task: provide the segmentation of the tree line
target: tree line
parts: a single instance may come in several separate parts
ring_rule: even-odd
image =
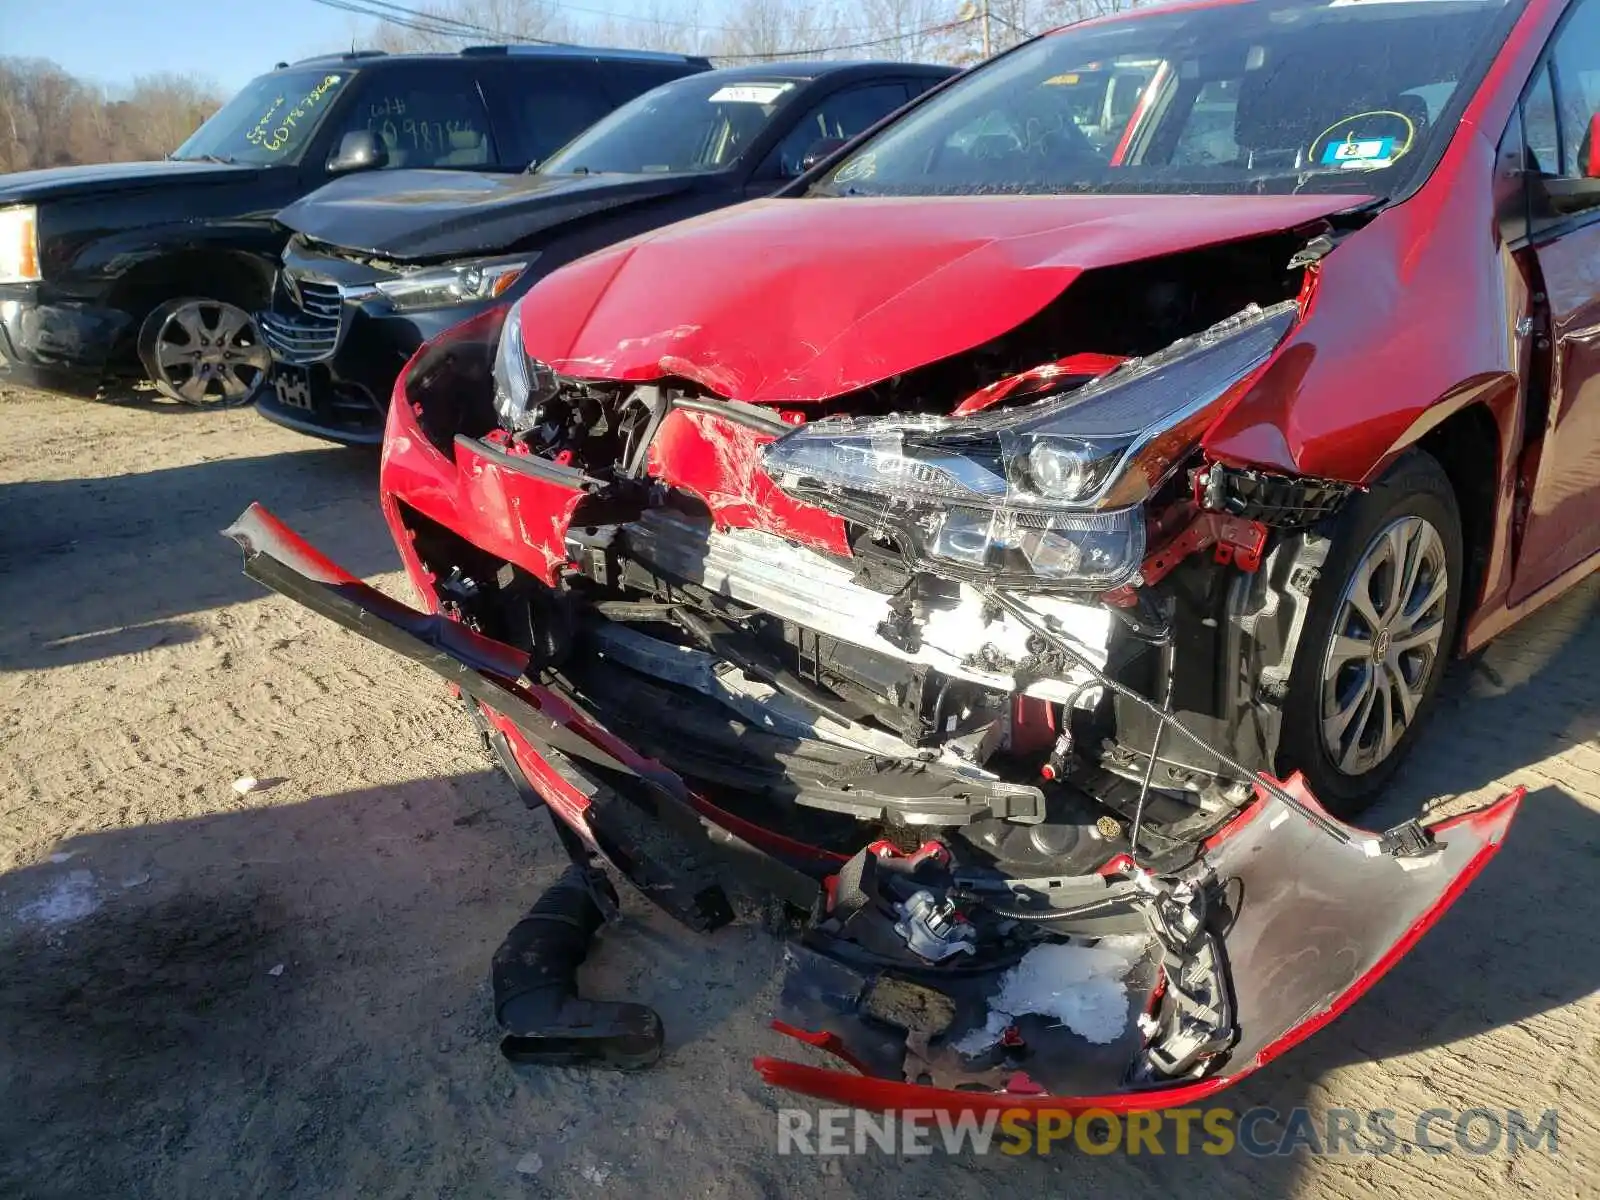
[[[969,64],[1049,28],[1128,7],[1142,0],[843,0],[736,0],[730,5],[710,6],[699,0],[649,0],[624,15],[598,17],[557,0],[438,0],[409,6],[412,17],[370,23],[352,40],[362,47],[398,52],[452,51],[469,44],[542,40],[702,54],[723,65],[795,57],[870,58]],[[168,74],[143,77],[116,93],[78,79],[50,61],[0,57],[0,172],[91,162],[159,159],[171,151],[227,99],[213,85],[193,77]]]
[[[735,0],[731,4],[711,5],[699,0],[653,0],[632,6],[628,14],[597,18],[557,0],[439,0],[409,6],[417,15],[400,23],[381,22],[374,28],[375,46],[392,51],[452,49],[474,41],[539,39],[701,54],[723,64],[801,57],[868,58],[970,64],[1048,29],[1127,8],[1149,0],[811,0]]]
[[[71,75],[55,64],[44,60],[0,58],[0,173],[76,163],[159,159],[175,147],[226,99],[210,85],[185,76],[159,75],[137,79],[130,89],[115,95]]]

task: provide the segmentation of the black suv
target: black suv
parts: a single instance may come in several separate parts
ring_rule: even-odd
[[[392,386],[405,361],[424,341],[495,303],[510,302],[556,268],[602,247],[751,198],[766,196],[798,178],[808,166],[957,72],[951,67],[910,63],[804,61],[721,69],[667,83],[619,108],[521,176],[415,171],[378,179],[337,180],[278,214],[280,222],[296,233],[287,246],[274,311],[260,315],[260,326],[275,359],[271,387],[263,390],[256,408],[270,420],[313,435],[351,444],[380,442]]]
[[[474,47],[458,54],[393,56],[364,52],[308,59],[257,77],[164,161],[68,167],[0,175],[0,371],[21,383],[91,394],[112,379],[146,376],[168,397],[197,406],[246,403],[266,375],[270,358],[250,315],[267,304],[286,235],[273,219],[279,210],[341,173],[411,167],[519,172],[619,105],[663,82],[710,68],[703,57],[570,47]]]

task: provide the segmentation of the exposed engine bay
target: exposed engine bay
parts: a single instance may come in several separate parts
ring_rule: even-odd
[[[1092,277],[1005,342],[824,407],[851,416],[763,409],[721,400],[684,380],[630,386],[559,378],[531,381],[543,398],[487,428],[440,429],[439,439],[478,435],[484,455],[507,469],[531,471],[572,498],[559,544],[538,539],[549,573],[499,560],[416,512],[403,516],[446,611],[474,629],[528,651],[534,675],[548,678],[620,736],[717,798],[748,805],[756,797],[805,838],[854,850],[865,831],[911,850],[936,833],[957,839],[1000,873],[1091,870],[1131,847],[1131,822],[1140,819],[1140,858],[1154,869],[1181,869],[1198,843],[1252,798],[1256,773],[1273,768],[1276,711],[1323,546],[1310,530],[1350,489],[1173,460],[1137,507],[1035,504],[1009,479],[999,508],[954,508],[960,493],[878,487],[891,453],[867,444],[874,419],[901,438],[948,429],[970,441],[986,420],[1045,407],[1110,383],[1108,394],[1173,371],[1246,322],[1268,336],[1245,348],[1260,360],[1293,318],[1295,285],[1266,270],[1285,247],[1270,240],[1102,272],[1139,299],[1141,319],[1104,329],[1105,280]],[[1119,445],[1097,458],[1034,435],[1028,470],[1054,451],[1054,474],[1100,475],[1103,489],[1120,487]],[[793,435],[843,426],[821,466]],[[1204,740],[1170,737],[1151,755],[1160,718],[1154,701]],[[1189,281],[1199,271],[1219,271],[1239,292],[1222,297]],[[862,482],[829,470],[852,454],[878,474]],[[1069,325],[1104,341],[1063,355]],[[1049,524],[1058,509],[1083,526],[1058,539]],[[909,462],[908,471],[947,469],[931,455]],[[1021,367],[1048,344],[1053,361]]]
[[[547,802],[580,867],[596,852],[687,925],[709,931],[733,918],[724,886],[763,890],[786,902],[796,927],[779,1027],[878,1079],[993,1095],[1094,1095],[1167,1089],[1245,1072],[1311,1013],[1359,990],[1386,950],[1497,840],[1514,800],[1447,847],[1415,822],[1375,836],[1340,825],[1300,788],[1274,779],[1282,705],[1327,540],[1321,525],[1353,488],[1205,461],[1198,436],[1225,398],[1256,375],[1298,319],[1311,259],[1288,264],[1306,239],[1274,236],[1086,274],[1060,301],[996,342],[849,396],[785,408],[741,404],[686,376],[626,383],[558,375],[523,350],[517,310],[425,348],[404,377],[407,467],[386,466],[388,517],[434,618],[382,605],[287,534],[249,515],[234,530],[255,577],[441,672],[459,689],[529,802]],[[1325,945],[1293,982],[1274,980],[1270,955],[1295,947],[1314,907]],[[862,1098],[792,1064],[769,1064],[768,1078],[821,1095]],[[567,996],[559,1047],[569,1057],[606,1022],[575,1017]],[[540,1033],[520,1029],[518,1051],[537,1058]],[[636,1013],[625,1060],[641,1063]]]

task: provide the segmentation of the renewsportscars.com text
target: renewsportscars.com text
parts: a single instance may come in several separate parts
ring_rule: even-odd
[[[910,1110],[881,1114],[846,1108],[779,1109],[777,1151],[783,1155],[948,1154],[1041,1154],[1060,1153],[1152,1155],[1346,1156],[1428,1155],[1509,1156],[1525,1151],[1559,1153],[1559,1114],[1555,1109],[1529,1114],[1516,1109],[1433,1108],[1409,1115],[1386,1109],[1331,1108],[1317,1113],[1302,1107],[1283,1113],[1264,1107],[1238,1111],[1216,1107],[1119,1114],[1095,1108],[1076,1115],[1066,1110]]]

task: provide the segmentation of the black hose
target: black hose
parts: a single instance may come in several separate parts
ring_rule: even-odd
[[[592,892],[603,887],[612,907],[616,896],[601,872],[574,862],[512,930],[494,954],[491,973],[496,1018],[506,1032],[501,1044],[502,1053],[513,1062],[571,1065],[598,1063],[624,1068],[648,1067],[660,1057],[664,1038],[661,1020],[653,1010],[641,1004],[586,1000],[578,994],[576,973],[605,917]]]
[[[1114,910],[1121,907],[1121,902],[1103,899],[1069,908],[1032,910],[1003,908],[979,897],[970,897],[983,905],[986,910],[999,918],[1031,923],[1049,923],[1070,919],[1078,919],[1100,915],[1102,910]]]
[[[991,913],[1002,918],[1027,922],[1047,922],[1070,918],[1099,915],[1100,910],[1113,909],[1125,906],[1130,896],[1126,890],[1115,895],[1104,895],[1066,908],[1016,909],[1006,908],[988,897],[984,892],[970,886],[956,886],[950,893],[953,897],[978,904]]]
[[[1153,736],[1149,759],[1136,804],[1130,836],[1130,856],[1137,868],[1139,851],[1139,839],[1144,811],[1160,749],[1166,721],[1159,721]],[[1174,672],[1168,668],[1162,711],[1167,720],[1171,720],[1171,708],[1174,684]]]
[[[1105,674],[1077,647],[1042,621],[1034,611],[1021,601],[992,587],[986,586],[980,589],[980,594],[1014,616],[1027,627],[1054,645],[1092,675],[1107,689],[1141,707],[1164,725],[1169,725],[1242,778],[1255,780],[1277,799],[1341,844],[1351,844],[1351,834],[1343,826],[1305,804],[1268,776],[1245,767],[1230,756],[1217,749],[1174,717],[1134,690]]]

